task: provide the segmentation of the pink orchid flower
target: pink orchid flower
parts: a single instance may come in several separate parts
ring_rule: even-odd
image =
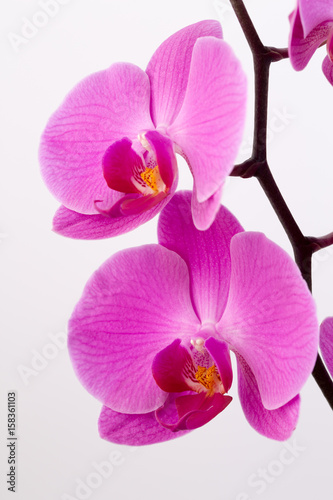
[[[296,426],[300,403],[299,392],[313,369],[318,345],[318,329],[314,301],[294,261],[280,248],[260,233],[244,232],[238,221],[226,208],[221,207],[211,227],[203,232],[196,229],[191,218],[191,192],[178,192],[163,210],[159,220],[159,244],[127,249],[114,255],[90,278],[69,323],[69,349],[72,362],[78,377],[87,390],[104,404],[99,421],[100,436],[112,442],[135,445],[149,444],[171,439],[206,424],[228,406],[232,398],[228,395],[233,379],[230,351],[234,352],[237,360],[239,397],[246,417],[251,425],[261,434],[279,440],[288,438]]]
[[[327,54],[322,65],[322,69],[329,82],[333,85],[333,4],[332,0],[298,0],[296,8],[289,17],[291,25],[291,29],[289,41],[289,54],[292,65],[295,70],[299,71],[305,68],[317,48],[326,42]]]
[[[322,323],[320,327],[320,349],[325,363],[329,372],[333,377],[333,317],[327,317]]]
[[[42,136],[40,151],[42,174],[49,189],[62,204],[54,219],[54,231],[69,237],[87,239],[103,238],[124,233],[151,219],[167,204],[176,190],[178,174],[175,152],[186,159],[193,175],[194,184],[192,202],[192,212],[196,227],[204,230],[211,224],[219,207],[222,186],[233,165],[242,136],[246,104],[246,80],[239,62],[228,45],[222,39],[221,25],[216,21],[203,21],[187,27],[171,36],[156,50],[145,71],[130,63],[115,63],[108,69],[88,76],[73,89],[50,119]]]

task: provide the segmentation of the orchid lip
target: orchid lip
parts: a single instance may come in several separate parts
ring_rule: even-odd
[[[95,204],[95,208],[99,213],[108,217],[115,217],[134,216],[152,209],[164,200],[175,186],[177,178],[177,166],[171,141],[156,131],[142,131],[134,142],[127,137],[112,143],[106,151],[103,158],[103,172],[106,183],[110,189],[124,194],[123,199],[118,200],[115,204],[105,210],[100,210]]]
[[[170,393],[178,392],[190,391],[210,397],[217,393],[222,395],[226,393],[231,385],[232,374],[230,377],[229,374],[230,368],[228,360],[229,353],[223,352],[221,360],[220,351],[215,347],[216,361],[205,345],[205,339],[196,337],[188,345],[182,345],[181,340],[176,339],[168,346],[160,351],[155,357],[152,366],[152,372],[158,386],[163,390]],[[210,345],[210,349],[214,351],[214,346]]]

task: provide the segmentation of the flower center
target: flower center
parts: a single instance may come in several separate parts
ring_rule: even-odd
[[[208,391],[209,395],[213,394],[217,388],[219,393],[221,389],[221,381],[220,376],[214,364],[212,366],[207,369],[206,367],[198,366],[195,375],[196,380],[205,387]]]
[[[211,396],[215,393],[219,393],[223,394],[226,392],[221,379],[220,374],[213,360],[204,346],[205,341],[202,337],[191,340],[191,355],[194,363],[193,367],[196,372],[192,371],[196,381],[194,384],[193,389],[197,392],[206,392],[207,396]]]
[[[140,176],[147,186],[152,189],[155,193],[163,191],[165,192],[166,187],[160,175],[159,168],[157,164],[154,168],[152,168],[146,167],[144,171],[140,173]]]

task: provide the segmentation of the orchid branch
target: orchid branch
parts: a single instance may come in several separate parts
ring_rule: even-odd
[[[304,236],[287,205],[278,187],[270,170],[267,159],[267,121],[269,74],[270,64],[288,57],[288,49],[280,49],[264,46],[260,39],[244,4],[242,0],[230,0],[232,6],[252,52],[254,64],[255,82],[255,109],[253,146],[251,158],[234,167],[231,175],[246,178],[253,177],[257,178],[281,223],[289,239],[293,249],[296,262],[310,290],[312,286],[311,279],[311,258],[314,252],[329,245],[333,244],[333,233],[319,238]],[[330,406],[333,410],[333,382],[326,369],[319,353],[312,374]]]
[[[313,252],[314,253],[319,250],[323,249],[329,246],[333,245],[333,232],[321,237],[307,237],[308,241],[312,244]]]

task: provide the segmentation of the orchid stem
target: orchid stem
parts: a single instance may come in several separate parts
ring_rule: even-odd
[[[312,288],[312,276],[311,259],[314,252],[329,245],[333,244],[333,233],[319,238],[304,236],[286,203],[276,183],[269,167],[267,159],[267,120],[269,77],[270,64],[288,57],[288,49],[281,49],[264,46],[255,28],[242,0],[230,0],[232,6],[252,52],[254,64],[255,84],[254,134],[252,156],[241,164],[234,167],[231,175],[246,178],[253,177],[257,178],[282,225],[291,243],[295,256],[295,260],[311,292]],[[333,409],[333,382],[323,363],[319,353],[312,374],[315,380],[331,408]]]
[[[325,248],[329,246],[333,245],[333,232],[321,237],[307,237],[308,241],[312,244],[313,248],[313,253],[317,251]]]

